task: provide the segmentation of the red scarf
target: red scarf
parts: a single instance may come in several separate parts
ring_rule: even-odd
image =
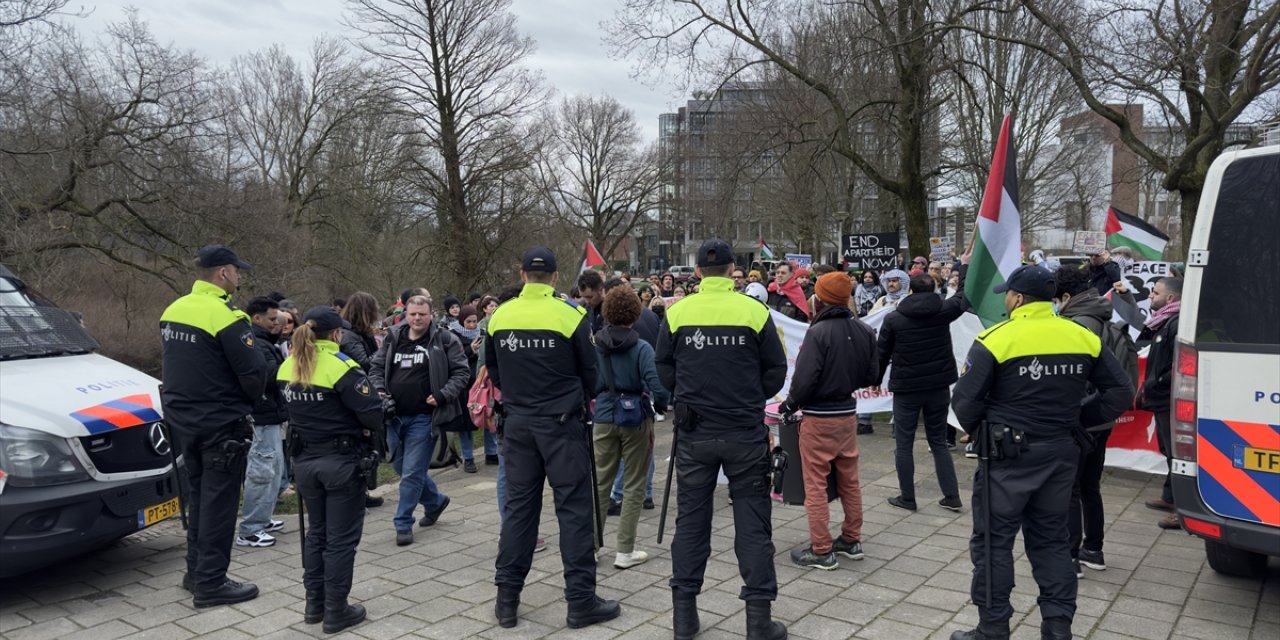
[[[781,293],[785,295],[793,305],[808,317],[808,303],[804,293],[794,276],[780,287],[776,281],[770,284],[768,288],[769,292],[774,293]]]

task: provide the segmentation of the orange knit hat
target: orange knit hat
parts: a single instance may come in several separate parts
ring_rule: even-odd
[[[833,272],[822,275],[816,282],[815,293],[820,300],[829,305],[838,306],[847,305],[853,288],[853,280],[844,272]]]

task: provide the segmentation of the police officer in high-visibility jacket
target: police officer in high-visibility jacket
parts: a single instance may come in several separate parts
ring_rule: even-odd
[[[699,631],[696,598],[701,589],[710,547],[714,492],[720,469],[727,475],[734,516],[735,550],[744,584],[740,596],[746,603],[747,639],[756,640],[786,638],[785,626],[771,619],[770,609],[777,592],[772,536],[768,448],[764,404],[782,388],[787,368],[785,353],[768,308],[755,299],[735,292],[728,276],[735,263],[730,244],[714,238],[703,243],[697,253],[696,269],[702,279],[699,293],[682,299],[667,310],[656,344],[656,364],[663,386],[674,390],[676,439],[675,466],[678,489],[676,529],[672,545],[672,589],[675,638],[688,639]]]
[[[305,507],[308,525],[303,546],[304,584],[306,592],[305,623],[312,624],[322,621],[324,633],[336,633],[366,619],[365,607],[348,603],[357,546],[362,536],[366,479],[377,471],[378,456],[373,453],[372,436],[383,422],[381,403],[360,365],[338,350],[342,331],[352,328],[331,306],[317,306],[309,309],[292,335],[290,356],[280,365],[277,379],[288,410],[290,423],[289,452],[292,459],[296,487]]]
[[[227,574],[234,537],[239,494],[253,428],[249,417],[266,384],[266,365],[261,353],[254,346],[254,335],[248,316],[232,307],[229,296],[238,289],[241,272],[251,267],[224,245],[210,245],[198,250],[196,279],[190,292],[167,307],[160,320],[162,344],[162,398],[165,422],[169,425],[182,455],[187,476],[188,546],[183,587],[194,594],[193,603],[198,608],[246,601],[257,597],[258,587],[229,580]]]
[[[567,625],[575,629],[616,618],[622,610],[617,602],[603,600],[596,596],[596,566],[591,469],[595,468],[589,444],[590,432],[584,423],[585,403],[597,383],[596,356],[584,311],[557,297],[553,288],[558,276],[555,256],[548,248],[536,247],[528,250],[522,258],[521,277],[525,284],[520,295],[497,308],[487,327],[489,342],[485,356],[489,376],[501,393],[505,416],[502,445],[507,493],[496,564],[497,599],[494,612],[502,628],[516,626],[520,595],[532,563],[541,514],[544,479],[552,486],[560,532],[560,547],[568,606]]]
[[[1042,639],[1069,639],[1076,602],[1077,579],[1071,559],[1067,523],[1067,508],[1080,454],[1081,424],[1099,424],[1116,419],[1132,402],[1133,388],[1120,364],[1095,334],[1074,322],[1056,315],[1050,301],[1056,293],[1055,275],[1043,267],[1028,265],[1017,268],[994,293],[1004,293],[1009,319],[980,333],[970,350],[962,374],[954,389],[952,406],[962,427],[990,452],[975,473],[973,504],[974,528],[969,546],[973,563],[972,599],[979,608],[979,625],[974,630],[954,632],[952,640],[1007,639],[1012,608],[1009,599],[1014,580],[1012,549],[1019,527],[1023,531],[1027,555],[1038,587]]]

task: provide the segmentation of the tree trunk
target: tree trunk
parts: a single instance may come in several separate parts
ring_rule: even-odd
[[[1189,254],[1190,240],[1202,193],[1200,188],[1189,190],[1179,191],[1180,199],[1180,208],[1181,230],[1180,256],[1171,256],[1166,251],[1166,257],[1179,257],[1185,260]]]

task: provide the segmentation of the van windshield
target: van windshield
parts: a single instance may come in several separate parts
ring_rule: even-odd
[[[98,344],[84,329],[74,315],[30,294],[15,281],[0,275],[0,360],[43,357],[88,353],[98,349]]]
[[[1280,153],[1236,160],[1226,169],[1214,211],[1208,246],[1209,257],[1202,276],[1196,333],[1197,343],[1217,344],[1260,345],[1267,351],[1280,351],[1280,263],[1280,163]]]

